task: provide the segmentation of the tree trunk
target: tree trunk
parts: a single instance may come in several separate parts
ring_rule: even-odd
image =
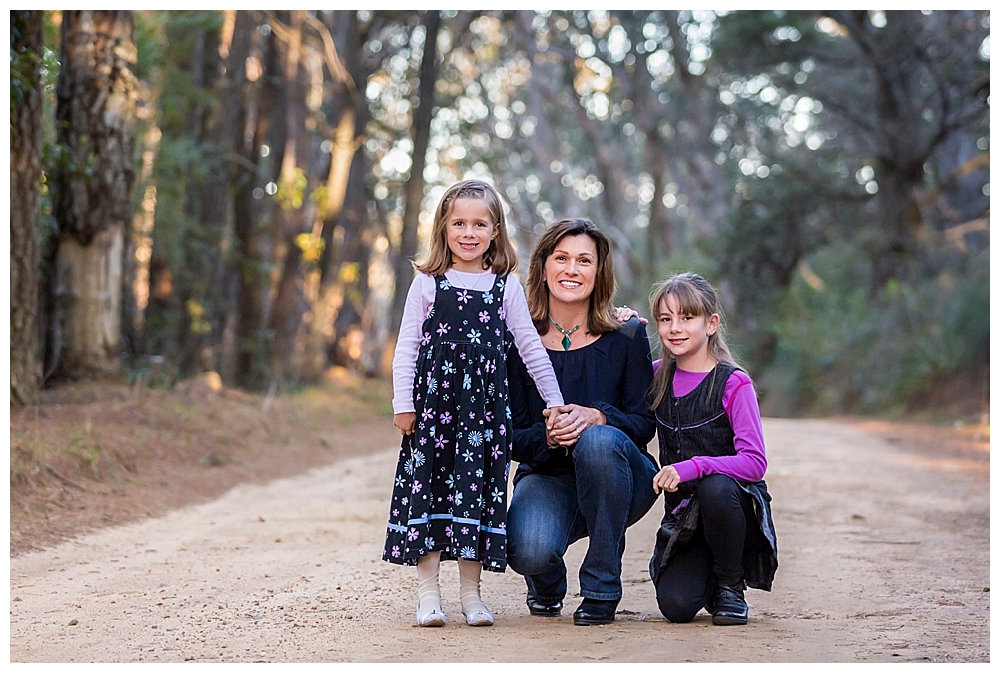
[[[338,76],[342,80],[335,89],[331,118],[338,121],[327,182],[327,203],[323,226],[324,249],[320,258],[321,282],[312,310],[311,332],[306,350],[303,372],[305,380],[318,381],[330,364],[355,366],[360,357],[358,344],[348,345],[351,339],[357,342],[368,289],[367,251],[359,249],[366,231],[368,201],[371,197],[366,178],[371,173],[371,165],[361,148],[366,127],[371,117],[364,91],[376,62],[363,58],[368,26],[359,21],[355,11],[333,11],[325,20],[343,67]]]
[[[239,163],[247,121],[247,103],[244,92],[247,82],[245,64],[251,52],[255,23],[252,12],[228,10],[221,40],[225,72],[218,85],[218,101],[211,127],[211,136],[226,152],[217,175],[210,179],[202,198],[202,221],[226,233],[219,242],[228,244],[235,234],[230,227],[235,219],[234,212],[233,194],[238,192],[235,176],[242,168]],[[235,333],[238,313],[229,309],[226,316],[220,316],[218,351],[214,359],[226,384],[235,382]],[[236,303],[236,271],[233,260],[223,260],[217,266],[216,281],[211,292],[221,306],[231,306]]]
[[[877,200],[881,232],[869,247],[873,268],[869,291],[874,297],[891,280],[907,281],[926,253],[926,247],[917,239],[922,222],[917,196],[924,180],[924,165],[943,136],[939,128],[929,128],[922,115],[935,107],[937,99],[921,93],[923,73],[912,65],[920,58],[913,50],[912,41],[921,31],[915,23],[923,18],[916,12],[892,12],[885,27],[876,30],[871,24],[866,11],[834,11],[833,16],[847,28],[849,37],[856,45],[871,78],[871,88],[865,105],[871,112],[871,131],[878,188]]]
[[[675,136],[668,147],[662,140],[667,157],[673,155],[673,160],[668,164],[681,192],[692,196],[689,216],[685,218],[700,237],[710,238],[716,235],[718,223],[724,218],[729,206],[729,183],[723,170],[714,160],[715,148],[707,140],[711,135],[721,110],[712,102],[718,94],[709,76],[693,76],[690,70],[691,58],[688,41],[681,29],[677,10],[666,11],[666,21],[672,44],[671,54],[676,65],[676,76],[681,89],[672,95],[676,112]],[[679,249],[686,241],[675,232],[674,243]]]
[[[158,98],[154,106],[164,109],[156,120],[164,139],[162,151],[153,161],[157,171],[153,179],[158,203],[156,217],[147,221],[146,234],[151,240],[150,285],[160,289],[146,306],[142,319],[141,343],[145,352],[170,357],[170,378],[181,378],[214,367],[212,345],[221,331],[220,323],[230,311],[218,296],[225,287],[220,276],[226,220],[228,168],[219,138],[212,124],[212,111],[223,117],[231,113],[227,106],[214,104],[217,81],[223,74],[217,11],[167,12],[163,24],[164,60],[172,65],[159,79]]]
[[[305,97],[309,89],[308,76],[302,62],[302,33],[305,11],[296,10],[290,13],[287,30],[283,28],[279,37],[284,44],[283,70],[285,144],[279,186],[279,209],[277,213],[284,256],[282,271],[268,325],[274,334],[275,346],[272,370],[277,380],[286,380],[291,374],[296,330],[303,312],[303,251],[296,239],[307,230],[305,215],[309,189],[308,140],[305,124],[307,110]]]
[[[232,129],[236,135],[233,139],[240,151],[234,176],[234,232],[236,236],[235,257],[236,274],[235,381],[238,386],[252,390],[260,390],[266,386],[270,377],[268,367],[274,346],[273,335],[267,330],[268,296],[268,268],[272,262],[268,242],[266,221],[260,198],[255,195],[269,178],[260,163],[261,146],[266,142],[270,144],[272,155],[280,154],[284,136],[284,123],[276,112],[281,95],[274,76],[263,76],[243,93],[247,106],[249,138],[245,128]],[[273,31],[261,47],[264,73],[280,72],[281,66]],[[257,20],[247,29],[254,30]],[[281,142],[274,143],[272,136],[277,137]]]
[[[333,53],[329,55],[328,69],[333,80],[332,94],[324,109],[332,125],[332,145],[327,179],[321,238],[323,246],[319,259],[319,287],[311,306],[311,319],[303,349],[302,380],[315,383],[320,381],[329,364],[329,355],[335,340],[334,324],[343,301],[343,285],[340,281],[338,248],[343,242],[344,229],[339,223],[344,208],[352,168],[367,118],[367,103],[358,90],[358,83],[365,84],[368,74],[362,66],[361,52],[364,42],[356,11],[329,11],[325,23],[317,27],[329,35]]]
[[[371,197],[366,179],[373,167],[365,152],[356,152],[352,164],[344,207],[338,226],[343,227],[344,239],[336,261],[336,277],[335,296],[339,296],[340,301],[333,324],[333,342],[330,347],[330,363],[362,369],[361,357],[363,353],[360,340],[364,337],[361,326],[369,294],[368,277],[369,249],[373,241],[368,225],[367,203]]]
[[[23,405],[37,402],[40,377],[38,363],[38,275],[39,253],[37,244],[39,187],[41,172],[40,161],[42,105],[40,65],[42,50],[43,12],[37,11],[11,11],[11,74],[16,75],[11,84],[10,206],[11,222],[10,284],[11,321],[10,392],[12,404]]]
[[[60,243],[57,261],[57,296],[68,317],[64,324],[67,350],[63,353],[65,372],[69,375],[88,375],[117,372],[119,366],[121,305],[123,274],[124,228],[120,226],[109,226],[97,233],[89,245],[83,245],[72,237],[66,237]]]
[[[220,359],[217,346],[230,309],[225,300],[225,283],[226,265],[222,262],[231,236],[228,227],[229,201],[227,187],[230,181],[229,165],[215,151],[212,158],[214,165],[210,177],[193,181],[188,190],[191,195],[190,212],[199,224],[195,230],[199,235],[193,242],[197,245],[188,257],[195,263],[190,268],[197,269],[199,279],[186,291],[189,300],[201,305],[203,312],[198,328],[192,329],[192,320],[187,320],[180,351],[179,368],[185,374],[216,369]],[[199,26],[190,63],[192,82],[197,90],[206,92],[206,97],[218,90],[217,81],[225,63],[220,54],[220,32]],[[190,132],[192,137],[207,145],[218,147],[231,137],[231,125],[234,120],[234,112],[227,108],[219,110],[203,102],[194,107]],[[202,10],[198,14],[207,15],[210,11]]]
[[[419,105],[415,106],[411,130],[414,146],[410,173],[406,186],[406,197],[400,246],[394,265],[395,288],[390,323],[392,334],[396,334],[401,320],[408,290],[413,278],[412,261],[417,251],[417,231],[425,186],[424,171],[430,135],[430,125],[433,117],[434,97],[437,68],[436,61],[437,51],[436,46],[440,23],[440,12],[427,9],[424,15],[425,37],[420,71],[419,94]]]
[[[49,324],[63,325],[61,351],[61,360],[55,364],[59,375],[72,377],[119,371],[121,344],[120,326],[123,240],[127,222],[131,222],[131,197],[135,176],[134,153],[137,85],[133,70],[136,58],[133,14],[128,11],[84,11],[64,11],[62,29],[62,62],[57,89],[58,142],[66,148],[69,159],[54,175],[54,214],[60,230],[57,257],[58,274],[53,288],[55,316]]]

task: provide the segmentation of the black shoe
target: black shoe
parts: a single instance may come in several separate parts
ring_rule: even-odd
[[[557,617],[561,615],[561,611],[563,604],[561,599],[547,599],[539,598],[529,594],[526,601],[530,614],[535,616],[552,617]]]
[[[573,620],[575,625],[599,625],[608,624],[614,621],[617,607],[619,600],[601,600],[584,598],[582,603],[574,613]]]
[[[748,623],[748,607],[744,597],[743,581],[734,586],[718,584],[715,589],[713,599],[713,625],[744,625]]]

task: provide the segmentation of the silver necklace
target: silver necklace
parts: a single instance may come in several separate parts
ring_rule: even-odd
[[[471,287],[467,288],[460,288],[478,292],[480,284],[484,279],[488,277],[489,271],[484,270],[482,273],[478,274],[477,278]],[[471,273],[469,272],[462,272],[456,270],[456,273]]]

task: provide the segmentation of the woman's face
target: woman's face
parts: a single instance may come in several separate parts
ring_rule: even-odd
[[[582,234],[566,236],[559,240],[551,254],[545,259],[544,276],[548,290],[550,303],[575,304],[589,301],[594,288],[598,269],[598,259],[596,243],[589,236]]]

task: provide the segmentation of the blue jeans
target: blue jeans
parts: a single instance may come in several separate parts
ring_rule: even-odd
[[[507,520],[507,559],[510,567],[525,577],[529,594],[543,600],[561,600],[567,591],[566,568],[563,557],[570,543],[589,536],[589,547],[579,573],[581,597],[602,600],[618,600],[622,597],[621,560],[625,546],[625,529],[643,517],[658,497],[651,484],[658,469],[649,456],[645,454],[619,429],[599,424],[585,430],[572,451],[575,472],[563,475],[528,474],[518,481],[511,498]]]

